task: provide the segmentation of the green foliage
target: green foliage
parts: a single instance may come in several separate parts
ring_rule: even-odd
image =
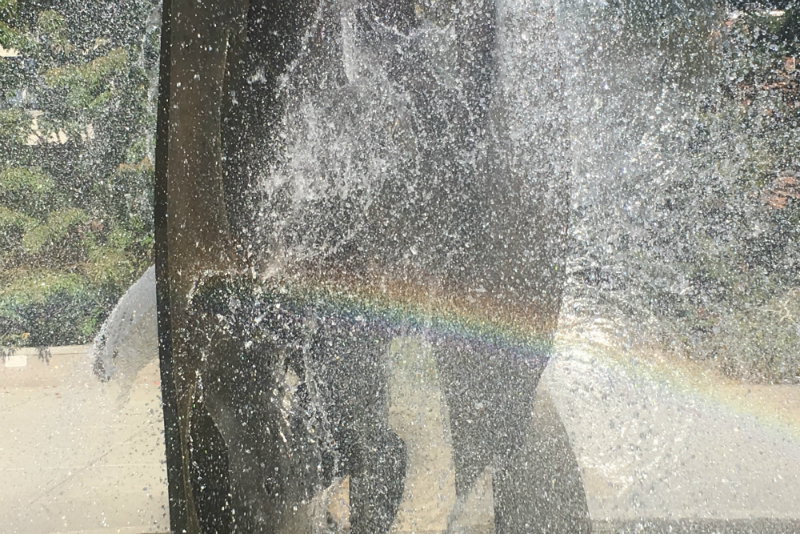
[[[52,246],[62,241],[81,224],[88,222],[88,217],[85,212],[79,209],[68,209],[50,213],[46,222],[37,226],[26,233],[22,240],[22,245],[25,252],[29,254],[40,253],[45,246]]]
[[[800,147],[799,10],[796,2],[784,2],[782,8],[741,1],[736,11],[713,10],[704,2],[649,0],[642,2],[612,0],[592,5],[586,18],[593,18],[602,46],[581,65],[599,65],[594,82],[610,80],[611,91],[594,93],[598,109],[609,108],[608,116],[594,115],[607,127],[610,142],[599,141],[613,152],[605,161],[612,163],[595,174],[588,163],[575,162],[586,175],[610,181],[586,195],[577,195],[575,255],[571,288],[574,310],[613,318],[620,327],[648,339],[658,338],[674,351],[717,368],[732,377],[751,380],[796,383],[800,380]],[[653,105],[653,117],[627,104],[626,98]],[[641,69],[630,73],[615,70],[612,60],[623,61],[626,68]],[[642,93],[629,80],[642,80]],[[630,164],[613,178],[618,165]],[[601,71],[609,65],[608,77]]]
[[[130,63],[128,54],[124,49],[118,48],[111,51],[107,54],[83,65],[69,65],[48,70],[44,75],[45,82],[52,87],[67,89],[67,104],[72,107],[91,110],[101,108],[106,104],[113,95],[113,78],[123,75],[130,69]]]
[[[17,15],[18,7],[17,0],[0,0],[0,20],[9,21],[13,22]]]
[[[750,309],[738,309],[732,314],[727,314],[715,321],[716,335],[704,340],[705,346],[701,347],[704,353],[712,355],[717,362],[728,375],[759,381],[770,381],[790,379],[797,376],[800,371],[800,333],[796,327],[800,322],[800,292],[795,288]]]
[[[16,209],[25,214],[33,217],[42,215],[51,209],[52,193],[55,185],[52,179],[42,173],[37,168],[12,167],[0,171],[0,203],[5,206]]]
[[[35,46],[35,40],[33,36],[25,32],[18,31],[2,20],[9,21],[5,18],[0,21],[0,45],[7,49],[15,49],[23,52],[32,50]]]
[[[142,47],[158,46],[158,39],[142,39],[148,16],[159,5],[153,0],[134,0],[123,5],[105,0],[95,2],[90,10],[75,0],[19,4],[12,0],[0,0],[0,45],[17,52],[3,61],[0,71],[0,279],[0,346],[87,343],[117,300],[152,261],[152,188],[153,170],[150,158],[155,120],[152,83],[157,52]],[[157,29],[146,27],[149,36],[157,35]]]
[[[14,249],[21,245],[23,235],[37,224],[36,220],[19,212],[0,206],[0,254],[7,254]]]
[[[115,302],[118,297],[113,287],[105,287],[89,283],[81,274],[44,270],[26,269],[12,282],[0,289],[0,345],[34,346],[71,344],[91,339],[106,309]]]
[[[38,35],[42,41],[48,43],[52,46],[68,46],[68,40],[66,34],[66,19],[62,15],[55,11],[47,10],[40,13],[37,21],[36,28]]]
[[[661,290],[651,292],[653,308],[662,318],[672,341],[677,339],[682,351],[694,358],[713,361],[730,376],[762,381],[796,381],[800,375],[800,200],[800,88],[797,69],[800,10],[793,6],[781,11],[756,9],[734,12],[724,25],[721,39],[723,80],[715,93],[708,96],[701,110],[693,141],[695,149],[693,166],[695,173],[674,181],[667,197],[675,220],[686,220],[685,224],[674,224],[676,234],[687,236],[681,243],[683,251],[675,256],[686,277],[686,287],[680,295]]]
[[[738,12],[739,16],[731,27],[731,31],[734,37],[734,47],[748,46],[764,58],[769,59],[770,53],[785,55],[796,55],[800,50],[800,44],[798,40],[800,33],[800,7],[793,3],[780,10],[754,9]]]
[[[0,194],[5,202],[14,203],[14,199],[10,199],[5,195],[39,195],[53,190],[53,183],[51,179],[35,169],[23,168],[8,168],[0,172]]]
[[[14,109],[4,110],[0,109],[0,141],[5,147],[14,144],[23,144],[26,134],[25,130],[27,115],[23,110]],[[27,124],[31,123],[28,119]]]
[[[36,224],[36,220],[21,213],[2,206],[0,206],[0,228],[16,228],[22,231],[29,229]]]

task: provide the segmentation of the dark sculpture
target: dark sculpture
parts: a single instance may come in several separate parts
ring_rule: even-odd
[[[456,57],[449,72],[442,74],[417,35],[422,18],[411,1],[374,0],[351,8],[258,0],[191,5],[173,10],[172,107],[169,159],[170,225],[167,241],[177,400],[190,521],[203,532],[298,532],[307,530],[315,492],[337,476],[350,475],[351,533],[375,534],[389,531],[402,495],[406,461],[403,441],[386,426],[386,386],[380,361],[388,341],[400,333],[425,335],[433,345],[450,416],[458,498],[461,503],[487,465],[493,465],[497,532],[528,532],[522,453],[532,411],[533,393],[546,363],[560,303],[567,220],[567,141],[557,57],[540,56],[541,96],[553,112],[536,133],[546,137],[548,149],[537,152],[509,136],[508,120],[494,103],[502,99],[497,83],[497,13],[492,0],[445,4],[434,14],[455,29]],[[359,196],[313,198],[294,210],[280,190],[259,198],[256,177],[280,158],[279,126],[286,104],[279,91],[281,80],[299,70],[309,86],[321,83],[318,66],[342,56],[344,18],[348,8],[351,39],[366,50],[408,101],[404,104],[412,120],[400,127],[418,141],[399,172],[376,184],[368,201],[358,205]],[[418,313],[392,318],[391,309],[363,302],[376,294],[377,302],[416,303]],[[551,17],[542,14],[539,42],[555,41]],[[451,319],[485,326],[466,331],[450,328]],[[347,86],[345,65],[327,83]],[[305,257],[292,256],[296,246],[317,252]],[[278,274],[264,275],[277,259],[282,258]],[[263,212],[288,214],[276,223]]]

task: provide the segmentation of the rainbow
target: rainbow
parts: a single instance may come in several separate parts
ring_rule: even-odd
[[[634,384],[640,382],[663,388],[677,396],[701,402],[706,408],[705,412],[711,415],[717,410],[728,414],[750,418],[760,427],[770,429],[779,436],[793,440],[800,450],[800,385],[788,385],[750,384],[728,378],[717,371],[684,357],[670,354],[660,347],[651,345],[643,345],[624,351],[614,346],[614,340],[598,338],[597,332],[579,332],[563,327],[555,339],[554,348],[556,353],[566,353],[579,350],[591,356],[593,364],[624,372]]]
[[[703,401],[709,409],[754,418],[760,426],[770,428],[800,444],[800,386],[746,384],[727,378],[700,363],[668,353],[658,346],[642,346],[626,352],[615,348],[613,339],[597,340],[597,332],[580,332],[567,326],[558,327],[558,314],[541,311],[554,308],[551,304],[499,298],[488,291],[474,292],[430,276],[388,275],[384,270],[379,274],[327,272],[310,277],[307,270],[280,276],[254,277],[255,286],[271,301],[296,311],[312,309],[340,320],[370,323],[374,326],[389,330],[392,335],[412,334],[458,344],[484,345],[489,350],[500,350],[509,357],[540,358],[544,365],[552,351],[563,353],[577,348],[591,355],[595,364],[622,370],[633,380],[664,388],[684,398]]]
[[[547,355],[550,351],[557,322],[557,314],[553,312],[545,313],[543,309],[557,309],[552,305],[522,303],[517,299],[503,299],[481,288],[477,291],[468,291],[454,284],[447,284],[433,277],[389,276],[383,270],[380,275],[354,275],[340,271],[311,277],[305,272],[291,275],[257,277],[250,283],[241,275],[211,275],[203,278],[191,295],[203,293],[203,287],[214,288],[220,278],[257,288],[262,301],[280,305],[285,309],[299,311],[309,309],[344,320],[370,323],[375,326],[397,332],[405,332],[462,343],[485,344],[513,353]]]

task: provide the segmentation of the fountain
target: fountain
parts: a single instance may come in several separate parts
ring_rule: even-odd
[[[569,206],[575,206],[571,271],[591,277],[615,251],[646,242],[635,230],[670,177],[687,171],[682,142],[695,104],[716,79],[712,36],[722,6],[663,2],[393,1],[385,0],[279,4],[261,1],[222,3],[165,0],[156,204],[157,263],[156,280],[173,532],[210,532],[581,532],[629,525],[648,514],[643,496],[621,505],[588,477],[601,462],[581,386],[619,375],[588,372],[593,358],[569,345],[562,352],[574,355],[548,371],[567,273]],[[106,342],[101,372],[114,371],[114,342]],[[662,403],[678,414],[687,406],[666,395]],[[615,406],[615,418],[634,417],[628,408]],[[671,529],[684,523],[655,521],[653,528]],[[586,297],[568,288],[571,304]],[[669,441],[674,431],[666,427],[658,439]],[[632,199],[621,215],[617,199]],[[620,512],[628,504],[638,516]],[[694,512],[715,514],[713,506]],[[548,388],[536,392],[541,377]]]
[[[177,407],[191,517],[202,528],[227,523],[242,531],[296,532],[319,528],[317,496],[337,478],[348,477],[351,532],[388,532],[398,513],[408,461],[406,444],[387,424],[386,348],[393,337],[422,337],[433,349],[449,419],[456,503],[446,522],[450,529],[483,470],[493,468],[496,523],[516,532],[527,520],[519,511],[524,489],[518,485],[523,435],[530,422],[534,388],[547,360],[559,305],[564,261],[569,162],[555,6],[497,8],[492,2],[420,7],[401,2],[282,7],[266,4],[185,7],[176,1],[171,20],[169,131],[160,156],[166,165],[165,262],[158,280],[168,285]]]

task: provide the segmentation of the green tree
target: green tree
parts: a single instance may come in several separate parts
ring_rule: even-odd
[[[88,342],[118,298],[152,261],[152,175],[151,150],[154,125],[155,70],[158,53],[157,3],[152,0],[131,0],[122,2],[57,0],[44,1],[0,0],[0,209],[0,345],[44,345]]]
[[[668,347],[737,378],[795,383],[800,375],[800,99],[797,61],[800,56],[800,9],[796,1],[719,3],[712,11],[713,2],[613,1],[588,8],[589,29],[597,34],[581,67],[591,73],[589,86],[579,88],[592,96],[583,108],[604,152],[586,150],[588,163],[578,162],[580,180],[591,176],[588,196],[576,188],[575,232],[572,294],[582,309],[605,316],[648,339],[660,338]]]
[[[678,308],[687,347],[701,356],[713,359],[730,375],[759,380],[795,382],[800,374],[800,182],[800,92],[797,60],[800,56],[800,5],[785,1],[778,5],[743,3],[731,12],[722,26],[723,78],[716,93],[710,96],[701,110],[695,141],[698,176],[677,184],[670,197],[688,213],[695,212],[700,223],[691,232],[693,243],[691,254],[684,259],[694,290],[687,293]]]
[[[748,3],[733,7],[719,26],[720,81],[704,98],[689,144],[692,169],[672,181],[663,199],[660,241],[674,270],[685,274],[686,280],[681,292],[668,289],[669,284],[653,284],[642,292],[651,310],[659,317],[670,344],[693,358],[709,360],[730,376],[759,381],[796,381],[800,373],[800,156],[800,98],[797,62],[800,57],[800,7],[786,1],[782,6]]]

